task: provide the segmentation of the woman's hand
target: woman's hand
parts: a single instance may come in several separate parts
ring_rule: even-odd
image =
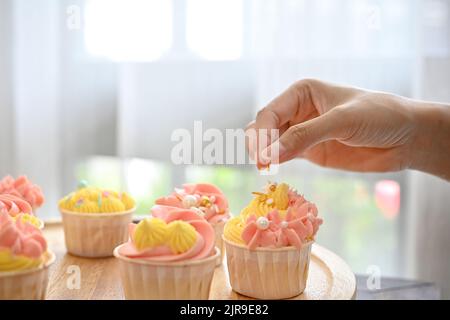
[[[246,129],[268,129],[268,139],[259,139],[250,141],[249,146],[250,155],[256,155],[258,167],[264,167],[272,163],[281,163],[297,157],[306,159],[322,166],[356,171],[371,172],[395,171],[407,168],[414,168],[434,173],[430,168],[424,168],[429,161],[423,158],[434,152],[434,156],[440,156],[439,152],[450,153],[449,142],[442,145],[447,150],[435,150],[442,141],[437,144],[435,139],[450,140],[450,111],[445,106],[416,101],[390,94],[334,85],[316,80],[307,79],[298,81],[259,112],[255,120]],[[270,135],[270,129],[279,129],[279,140]],[[446,121],[438,121],[441,117]]]

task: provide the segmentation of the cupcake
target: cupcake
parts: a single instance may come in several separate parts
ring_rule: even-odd
[[[318,216],[318,211],[315,205],[284,183],[279,184],[269,183],[262,192],[255,192],[255,198],[242,210],[240,215],[229,220],[225,225],[223,238],[225,243],[230,283],[234,291],[250,297],[262,299],[281,299],[294,297],[302,293],[306,286],[312,244],[316,233],[322,221]]]
[[[77,191],[71,193],[59,201],[59,207],[62,217],[65,237],[65,241],[68,252],[74,255],[85,257],[105,257],[112,256],[114,248],[128,239],[128,224],[132,221],[132,216],[135,210],[135,201],[125,192],[120,193],[88,186],[83,182]]]
[[[126,299],[208,299],[216,262],[220,254],[219,250],[214,247],[214,229],[207,221],[192,210],[187,209],[165,210],[161,209],[152,216],[145,219],[136,224],[130,224],[129,228],[130,238],[128,242],[117,247],[114,251],[114,255],[119,261],[121,278]]]
[[[161,206],[164,206],[194,210],[199,215],[207,220],[214,228],[216,236],[216,246],[221,250],[221,256],[217,262],[219,266],[223,259],[223,242],[222,237],[224,226],[230,216],[228,202],[222,191],[217,187],[211,184],[203,183],[197,184],[184,184],[182,188],[176,188],[174,192],[168,196],[159,198],[154,202],[158,205],[152,208],[152,212],[157,212]]]
[[[7,299],[45,299],[48,281],[48,269],[55,259],[55,255],[48,250],[46,241],[39,229],[27,222],[20,220],[14,221],[6,210],[0,210],[0,300]]]
[[[44,225],[43,221],[36,217],[33,212],[31,205],[26,201],[16,196],[9,194],[0,194],[0,211],[3,211],[9,214],[13,220],[20,220],[23,222],[27,222],[40,229],[43,229]]]

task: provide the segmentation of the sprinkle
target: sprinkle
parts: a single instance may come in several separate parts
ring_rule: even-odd
[[[269,205],[273,204],[274,200],[272,198],[268,198],[266,201],[267,204]]]
[[[287,221],[283,221],[280,223],[280,227],[284,229],[288,227],[288,222]]]
[[[111,194],[107,191],[103,191],[103,193],[102,193],[104,197],[109,197],[110,195]]]
[[[78,184],[78,189],[82,189],[87,187],[88,186],[88,182],[85,180],[80,180]]]
[[[79,207],[83,204],[84,200],[85,199],[81,198],[78,200],[77,201],[75,205],[77,207]]]
[[[269,220],[265,217],[259,217],[256,221],[257,228],[261,230],[266,230],[269,226]]]

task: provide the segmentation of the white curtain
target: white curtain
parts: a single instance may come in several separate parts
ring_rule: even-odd
[[[204,120],[207,125],[222,128],[243,126],[259,108],[298,78],[313,77],[424,99],[450,101],[448,86],[450,82],[450,0],[340,0],[256,0],[250,1],[172,0],[172,46],[163,52],[142,57],[140,44],[152,41],[154,33],[146,33],[139,29],[138,18],[123,19],[127,7],[138,11],[147,1],[114,1],[124,14],[117,19],[102,20],[102,14],[111,13],[110,1],[88,0],[92,3],[103,3],[99,15],[92,18],[105,28],[90,30],[83,15],[80,28],[67,28],[67,9],[71,6],[79,7],[83,14],[86,1],[80,0],[1,0],[0,6],[0,173],[26,174],[44,188],[48,197],[47,206],[41,210],[44,216],[57,217],[56,199],[74,187],[74,166],[84,157],[94,155],[140,156],[167,160],[170,147],[170,132],[177,127],[189,127],[193,120]],[[450,259],[445,253],[450,245],[448,237],[449,216],[448,207],[449,183],[421,174],[404,172],[394,177],[405,182],[402,197],[408,201],[402,208],[399,233],[401,246],[395,250],[401,257],[394,273],[436,281],[443,290],[444,297],[450,298]],[[322,175],[338,174],[302,164],[290,164],[289,168],[307,174],[315,172]],[[97,35],[98,46],[85,46],[86,33]],[[120,59],[129,61],[117,63],[114,50],[120,47]],[[124,28],[108,29],[108,22]],[[111,29],[124,32],[111,34]],[[378,176],[364,176],[375,180]],[[104,36],[111,40],[105,43]]]

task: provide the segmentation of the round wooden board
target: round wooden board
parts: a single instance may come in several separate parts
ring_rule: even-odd
[[[45,226],[44,232],[48,240],[50,249],[56,253],[57,261],[51,268],[47,299],[76,299],[83,300],[94,299],[124,299],[123,295],[117,261],[115,258],[88,259],[73,256],[66,253],[62,226],[58,224]],[[314,243],[312,250],[307,286],[304,293],[292,299],[306,300],[325,299],[351,299],[355,297],[356,287],[355,276],[343,260],[330,251]],[[210,299],[224,300],[245,299],[249,298],[236,293],[231,289],[228,278],[226,261],[220,266],[216,268],[211,290]],[[80,287],[73,286],[75,270],[79,270]]]

